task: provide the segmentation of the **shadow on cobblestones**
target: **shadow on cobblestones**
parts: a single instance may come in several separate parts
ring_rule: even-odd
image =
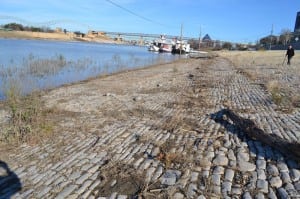
[[[257,140],[281,152],[288,158],[294,159],[296,161],[300,162],[300,153],[299,149],[300,147],[300,143],[294,142],[290,142],[280,137],[275,134],[268,134],[258,127],[256,125],[253,121],[249,119],[245,119],[236,114],[232,111],[228,109],[223,109],[215,113],[211,114],[211,118],[215,120],[215,122],[219,123],[225,127],[229,131],[233,133],[238,133],[238,136],[242,139],[240,132],[245,133],[250,139]]]
[[[16,174],[12,171],[10,169],[6,163],[0,160],[0,199],[9,199],[15,194],[22,189],[22,186],[20,180]]]

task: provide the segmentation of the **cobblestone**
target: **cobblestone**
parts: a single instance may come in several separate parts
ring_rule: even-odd
[[[290,172],[291,178],[293,182],[299,181],[300,179],[300,171],[297,169],[291,169]]]
[[[77,187],[76,185],[72,185],[68,186],[61,192],[57,195],[56,199],[63,199],[65,198],[73,192]]]
[[[258,169],[257,172],[258,179],[260,179],[265,180],[266,178],[266,174],[264,170],[260,169]]]
[[[132,179],[142,188],[147,184],[149,193],[158,197],[160,192],[169,194],[174,198],[268,198],[290,198],[299,196],[300,188],[300,167],[297,161],[260,141],[249,138],[233,121],[216,121],[212,117],[226,107],[236,111],[240,117],[254,121],[264,132],[278,136],[289,142],[300,140],[300,110],[296,109],[290,113],[282,113],[264,89],[242,72],[238,72],[231,63],[221,58],[217,58],[211,63],[202,65],[202,60],[195,61],[199,69],[185,61],[176,66],[178,71],[176,78],[173,64],[162,68],[145,69],[106,77],[101,80],[96,79],[80,85],[77,84],[52,90],[44,97],[48,106],[55,106],[62,110],[78,113],[76,118],[66,118],[61,124],[63,131],[57,137],[57,143],[46,144],[42,146],[25,146],[19,154],[12,154],[10,159],[5,160],[10,168],[22,182],[23,189],[18,191],[12,198],[127,198],[131,198],[124,191]],[[12,185],[4,194],[1,189],[10,178],[0,181],[0,195],[9,195],[14,188]],[[114,88],[110,85],[116,81],[116,76],[120,82]],[[133,77],[134,84],[127,83]],[[109,186],[113,179],[115,183],[113,187]],[[128,184],[124,187],[117,183]],[[0,175],[5,173],[2,168]],[[75,98],[73,93],[77,93]],[[82,85],[85,89],[81,90]]]
[[[197,185],[195,184],[190,184],[188,188],[187,195],[189,198],[194,198],[197,193]]]
[[[232,182],[234,175],[234,171],[231,169],[226,169],[225,174],[225,180],[230,181],[228,182]]]
[[[282,187],[281,186],[278,190],[278,195],[279,193],[280,198],[288,198],[289,196],[286,190]]]
[[[257,169],[266,169],[266,161],[263,159],[259,159],[256,161],[256,165]]]
[[[217,165],[226,166],[228,163],[228,159],[225,155],[221,155],[219,153],[213,161],[213,164]]]
[[[274,165],[268,165],[267,170],[268,174],[272,176],[278,176],[279,174],[279,172],[276,166]]]
[[[268,193],[268,182],[265,180],[259,179],[257,182],[257,186],[258,190],[264,193]]]
[[[245,192],[243,195],[243,199],[252,199],[252,198],[249,192]]]
[[[224,196],[225,196],[231,193],[231,191],[232,183],[227,181],[226,181],[222,183],[222,186],[221,191],[223,195]]]
[[[238,161],[238,163],[239,170],[240,170],[244,172],[248,172],[246,171],[250,172],[255,170],[256,168],[256,167],[253,163],[242,161],[244,160],[242,160]]]
[[[282,182],[280,178],[281,177],[276,176],[278,177],[272,177],[269,181],[271,187],[273,187],[278,188],[282,186]]]
[[[181,175],[181,172],[176,170],[167,170],[162,177],[161,182],[162,184],[167,185],[174,185]]]

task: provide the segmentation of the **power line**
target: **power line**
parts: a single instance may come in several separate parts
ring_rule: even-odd
[[[108,2],[114,5],[115,6],[116,6],[125,11],[131,14],[144,20],[149,22],[163,26],[167,26],[165,25],[160,23],[145,17],[138,14],[118,4],[110,0],[105,0]]]

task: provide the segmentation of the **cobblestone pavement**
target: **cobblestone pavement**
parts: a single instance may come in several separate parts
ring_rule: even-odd
[[[146,198],[250,198],[300,198],[300,169],[299,161],[258,140],[251,139],[230,120],[225,124],[212,118],[227,107],[242,118],[250,119],[267,134],[273,134],[291,143],[299,142],[300,134],[300,109],[295,109],[289,113],[280,112],[268,93],[260,85],[253,82],[242,73],[238,72],[228,61],[222,58],[212,60],[183,60],[174,64],[167,64],[162,66],[122,73],[56,89],[43,96],[48,106],[74,113],[59,123],[60,133],[56,136],[55,141],[36,146],[23,145],[20,153],[11,155],[5,161],[10,170],[0,169],[0,175],[6,172],[8,177],[0,179],[0,198],[115,198],[120,199],[138,196]]]

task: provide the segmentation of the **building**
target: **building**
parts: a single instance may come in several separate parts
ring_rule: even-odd
[[[202,42],[212,42],[212,41],[211,37],[207,34],[202,38]]]
[[[298,12],[296,18],[296,20],[294,30],[295,33],[300,33],[300,12]]]
[[[259,43],[266,49],[277,50],[286,50],[288,46],[288,45],[292,45],[294,49],[299,50],[300,50],[300,11],[298,11],[296,17],[294,30],[293,32],[289,31],[286,31],[284,32],[279,36],[270,35],[266,37],[262,38],[261,38]]]
[[[210,36],[207,34],[202,38],[201,45],[201,47],[208,48],[210,48],[214,47],[214,43]]]
[[[91,38],[98,37],[105,37],[106,36],[105,32],[99,31],[91,31],[91,29],[88,33],[88,37],[93,37]]]

